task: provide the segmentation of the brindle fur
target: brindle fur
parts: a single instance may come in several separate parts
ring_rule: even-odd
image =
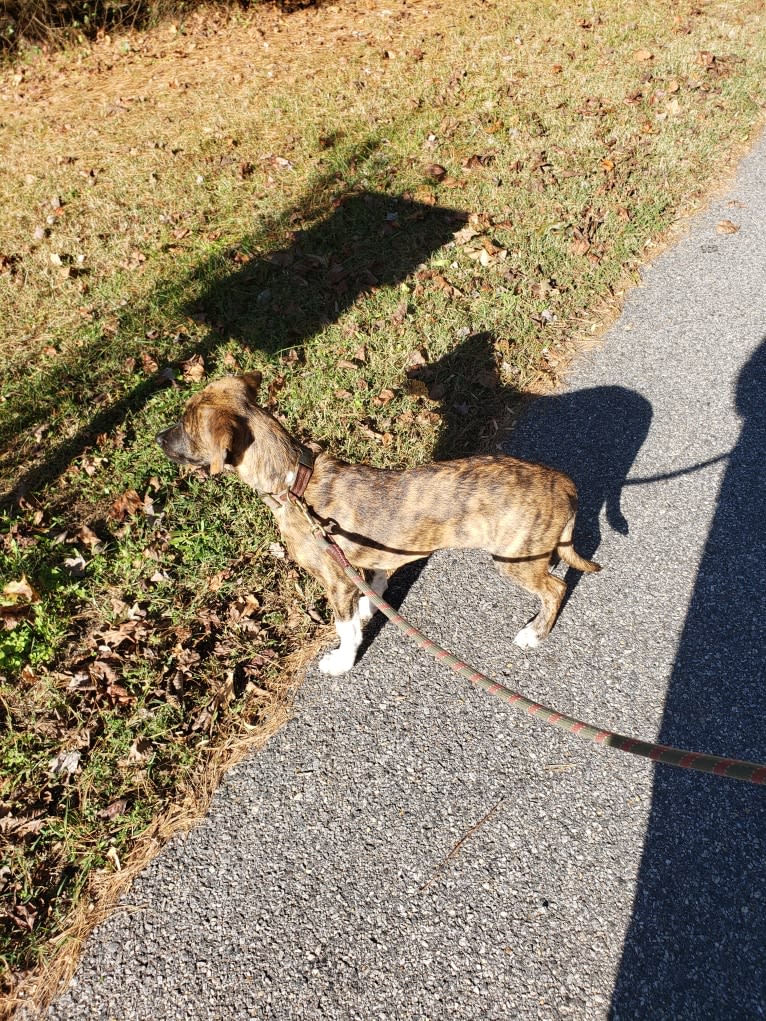
[[[403,471],[348,464],[326,453],[319,452],[303,499],[340,545],[350,562],[358,569],[388,572],[442,548],[481,548],[491,553],[500,572],[540,598],[541,611],[516,637],[521,646],[533,646],[551,630],[566,591],[565,582],[548,571],[552,560],[559,557],[579,571],[592,572],[600,569],[596,563],[581,558],[571,543],[577,505],[577,491],[570,477],[554,469],[503,455],[487,455],[433,463]],[[288,487],[287,479],[297,464],[300,447],[278,421],[256,404],[260,376],[248,374],[215,381],[190,400],[179,423],[159,434],[158,441],[167,455],[177,462],[209,467],[212,475],[226,468],[236,470],[242,480],[261,494],[283,494]],[[335,561],[314,543],[307,520],[300,508],[288,501],[273,511],[290,556],[323,584],[336,617],[344,656],[330,655],[320,664],[327,672],[342,673],[351,666],[360,640],[358,591]]]

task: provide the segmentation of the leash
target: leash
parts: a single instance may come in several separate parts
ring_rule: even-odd
[[[504,700],[510,705],[548,724],[600,745],[669,765],[766,786],[766,763],[757,763],[690,751],[644,741],[600,728],[553,710],[533,701],[486,676],[458,658],[427,637],[405,619],[373,590],[363,577],[352,567],[340,546],[313,515],[301,498],[294,502],[301,508],[309,523],[315,540],[339,565],[344,573],[369,600],[394,624],[439,662],[446,664],[477,687]]]

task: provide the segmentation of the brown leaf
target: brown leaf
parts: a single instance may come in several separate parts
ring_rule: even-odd
[[[19,839],[29,836],[37,836],[50,819],[29,812],[18,817],[11,815],[0,817],[0,833],[4,836]]]
[[[654,54],[650,50],[641,48],[635,51],[633,57],[636,62],[643,62],[650,61],[654,59]]]
[[[48,770],[55,775],[63,774],[67,777],[71,776],[79,767],[81,752],[77,750],[61,751],[48,763]]]
[[[122,768],[128,768],[143,764],[148,760],[152,753],[152,745],[150,740],[144,737],[134,739],[126,757],[118,761],[118,765]]]
[[[584,255],[590,250],[590,243],[583,237],[575,238],[572,242],[571,247],[573,254],[580,256]]]
[[[718,223],[716,229],[719,234],[733,234],[739,231],[740,227],[727,218]]]
[[[114,500],[108,516],[115,521],[122,522],[128,517],[134,516],[139,510],[143,510],[144,502],[134,489],[128,489]]]
[[[487,389],[495,389],[498,385],[500,380],[498,368],[495,366],[479,371],[476,377],[478,384]]]
[[[427,176],[435,180],[441,180],[446,177],[447,172],[446,168],[439,164],[434,163],[426,165],[425,172]]]
[[[395,397],[395,393],[391,389],[385,388],[372,400],[373,404],[380,406],[384,405],[391,401]]]
[[[204,358],[198,352],[185,361],[180,364],[183,371],[183,377],[185,381],[194,383],[199,382],[204,378],[206,373]]]
[[[3,588],[2,593],[4,601],[14,604],[27,604],[35,603],[40,601],[40,595],[29,582],[24,574],[20,580],[7,583]]]
[[[70,533],[70,540],[81,543],[92,549],[100,543],[100,539],[88,525],[84,524],[77,528],[74,532]]]
[[[416,418],[416,422],[421,425],[432,426],[440,423],[441,419],[437,412],[428,410],[424,410],[419,413]]]
[[[495,158],[495,153],[488,153],[483,155],[474,154],[462,161],[462,166],[467,169],[479,169],[487,166],[494,162]]]
[[[145,373],[150,375],[158,371],[159,365],[152,355],[144,351],[145,352],[141,352],[141,357],[143,369]]]
[[[422,348],[411,352],[407,359],[406,366],[406,370],[415,370],[428,364],[426,353]]]
[[[127,807],[127,798],[119,798],[97,813],[100,818],[107,820],[112,820],[118,817],[124,813]]]
[[[33,931],[37,918],[37,911],[29,904],[18,904],[10,912],[10,917],[17,926],[28,931]]]
[[[399,325],[403,322],[407,314],[409,305],[407,299],[400,301],[391,317],[392,322]]]

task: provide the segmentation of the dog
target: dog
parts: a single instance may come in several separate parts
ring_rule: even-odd
[[[514,637],[518,647],[534,648],[550,632],[566,592],[565,582],[548,571],[552,561],[559,558],[581,572],[597,572],[601,566],[578,555],[571,543],[577,507],[577,491],[570,477],[552,468],[503,455],[483,455],[425,465],[406,470],[388,470],[344,462],[323,451],[315,453],[297,440],[257,402],[261,376],[253,372],[214,381],[188,401],[181,420],[155,437],[165,454],[176,463],[208,468],[211,475],[232,469],[269,504],[290,556],[322,584],[334,614],[340,646],[322,657],[318,667],[327,674],[341,675],[353,667],[362,638],[362,627],[375,613],[370,599],[361,595],[334,559],[317,545],[301,502],[332,536],[356,570],[372,573],[371,588],[382,596],[390,571],[444,548],[479,548],[490,552],[500,572],[540,599],[540,612]]]

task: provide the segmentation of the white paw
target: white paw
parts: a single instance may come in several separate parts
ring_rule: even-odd
[[[334,676],[338,676],[347,672],[352,668],[355,657],[353,651],[350,656],[347,651],[341,647],[324,655],[318,663],[320,671],[326,674]]]
[[[359,597],[358,610],[358,614],[361,624],[367,623],[371,619],[375,612],[375,608],[368,597],[364,596]]]
[[[515,636],[514,643],[521,648],[535,648],[540,644],[540,640],[530,623]]]

